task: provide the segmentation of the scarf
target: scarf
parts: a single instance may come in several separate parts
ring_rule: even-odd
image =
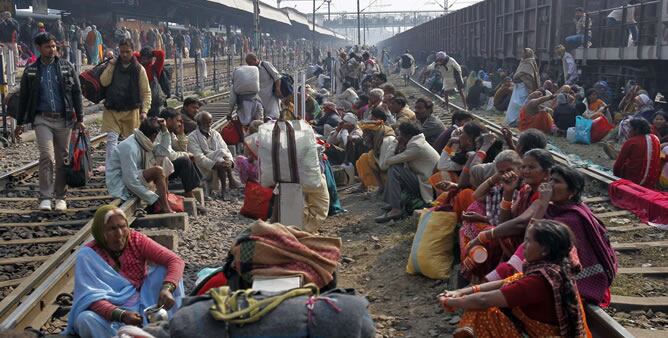
[[[550,204],[545,218],[553,219],[558,218],[558,215],[570,212],[576,212],[585,223],[582,227],[588,238],[588,242],[592,249],[591,251],[596,255],[597,260],[602,266],[605,274],[608,280],[608,286],[611,285],[617,271],[617,259],[614,251],[607,236],[607,230],[601,222],[591,211],[587,205],[583,203],[573,204],[560,205]],[[582,257],[584,251],[577,254]],[[583,269],[587,268],[585,265]]]
[[[577,290],[574,283],[568,283],[563,278],[562,271],[562,267],[556,264],[542,261],[544,262],[532,262],[534,263],[525,262],[523,268],[524,275],[539,275],[546,279],[552,288],[559,328],[561,337],[581,337],[585,335],[582,318],[583,318],[580,306],[578,301],[571,303],[564,302],[563,295],[567,292],[577,295]],[[565,271],[566,277],[572,281],[573,277],[571,271]],[[569,318],[578,318],[579,320],[575,323],[569,323]],[[569,325],[573,325],[573,332],[569,332]],[[572,288],[568,291],[566,288]]]
[[[142,165],[143,169],[149,169],[154,165],[156,161],[155,156],[153,152],[154,148],[154,145],[152,141],[142,133],[139,129],[135,129],[133,132],[135,139],[139,145],[142,151]]]

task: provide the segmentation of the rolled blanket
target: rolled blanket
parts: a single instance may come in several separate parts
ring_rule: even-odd
[[[230,252],[234,256],[233,267],[246,282],[252,283],[253,276],[282,276],[299,274],[303,277],[305,283],[313,283],[322,288],[331,282],[340,258],[341,238],[335,238],[318,236],[299,230],[294,227],[289,227],[276,223],[267,223],[261,220],[254,223],[240,234]]]

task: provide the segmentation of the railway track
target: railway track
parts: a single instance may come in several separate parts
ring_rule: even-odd
[[[586,309],[588,322],[591,330],[598,337],[634,337],[631,333],[611,316],[618,312],[641,314],[637,311],[667,312],[668,308],[668,283],[664,277],[668,275],[668,269],[665,265],[665,256],[668,251],[668,242],[664,236],[664,232],[652,226],[642,223],[637,217],[627,210],[622,210],[612,205],[607,192],[608,185],[619,178],[598,169],[578,166],[577,170],[586,176],[588,181],[585,201],[606,226],[613,247],[617,253],[620,267],[615,281],[612,286],[612,296],[610,308],[606,311],[596,306],[587,305]],[[443,99],[411,79],[411,86],[399,88],[408,96],[416,97],[427,95],[442,107],[458,110],[466,110],[451,102],[448,108]],[[472,112],[475,118],[486,125],[488,129],[497,135],[501,135],[501,126],[486,118]],[[555,160],[561,164],[573,167],[564,154],[552,151]],[[445,109],[445,113],[438,116],[447,124],[450,120],[449,109]],[[657,286],[648,291],[646,285]],[[668,326],[664,323],[663,328],[668,330]],[[397,77],[395,82],[399,85],[400,81]]]
[[[130,218],[130,224],[136,220],[133,216],[142,206],[138,200],[134,199],[123,202],[108,196],[104,181],[104,173],[96,173],[88,186],[80,189],[71,189],[68,193],[68,202],[70,209],[64,213],[34,211],[38,195],[37,176],[38,162],[34,161],[0,177],[0,239],[0,252],[14,252],[0,259],[0,331],[7,329],[15,329],[22,330],[28,328],[42,330],[49,324],[54,314],[60,309],[68,307],[68,299],[74,284],[74,265],[78,248],[92,239],[91,231],[93,214],[99,206],[106,204],[117,204]],[[202,98],[207,103],[202,109],[210,112],[214,118],[213,128],[218,129],[226,124],[228,91]],[[91,139],[91,146],[95,149],[93,153],[94,167],[104,163],[104,142],[107,134],[101,134]]]

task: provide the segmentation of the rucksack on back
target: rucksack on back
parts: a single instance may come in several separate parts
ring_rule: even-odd
[[[275,95],[280,97],[280,98],[284,98],[292,96],[294,91],[294,81],[293,77],[288,74],[283,73],[285,74],[281,74],[280,83],[280,96],[276,92],[275,87],[274,89],[274,93]]]
[[[401,67],[405,69],[408,68],[410,68],[412,66],[412,62],[411,58],[407,55],[402,55],[401,60]]]

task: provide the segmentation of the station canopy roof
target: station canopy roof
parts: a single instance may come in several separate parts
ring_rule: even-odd
[[[260,17],[269,20],[277,22],[282,24],[291,25],[290,20],[287,14],[272,6],[260,2]],[[250,0],[208,0],[211,2],[252,14],[254,13],[253,2]]]

